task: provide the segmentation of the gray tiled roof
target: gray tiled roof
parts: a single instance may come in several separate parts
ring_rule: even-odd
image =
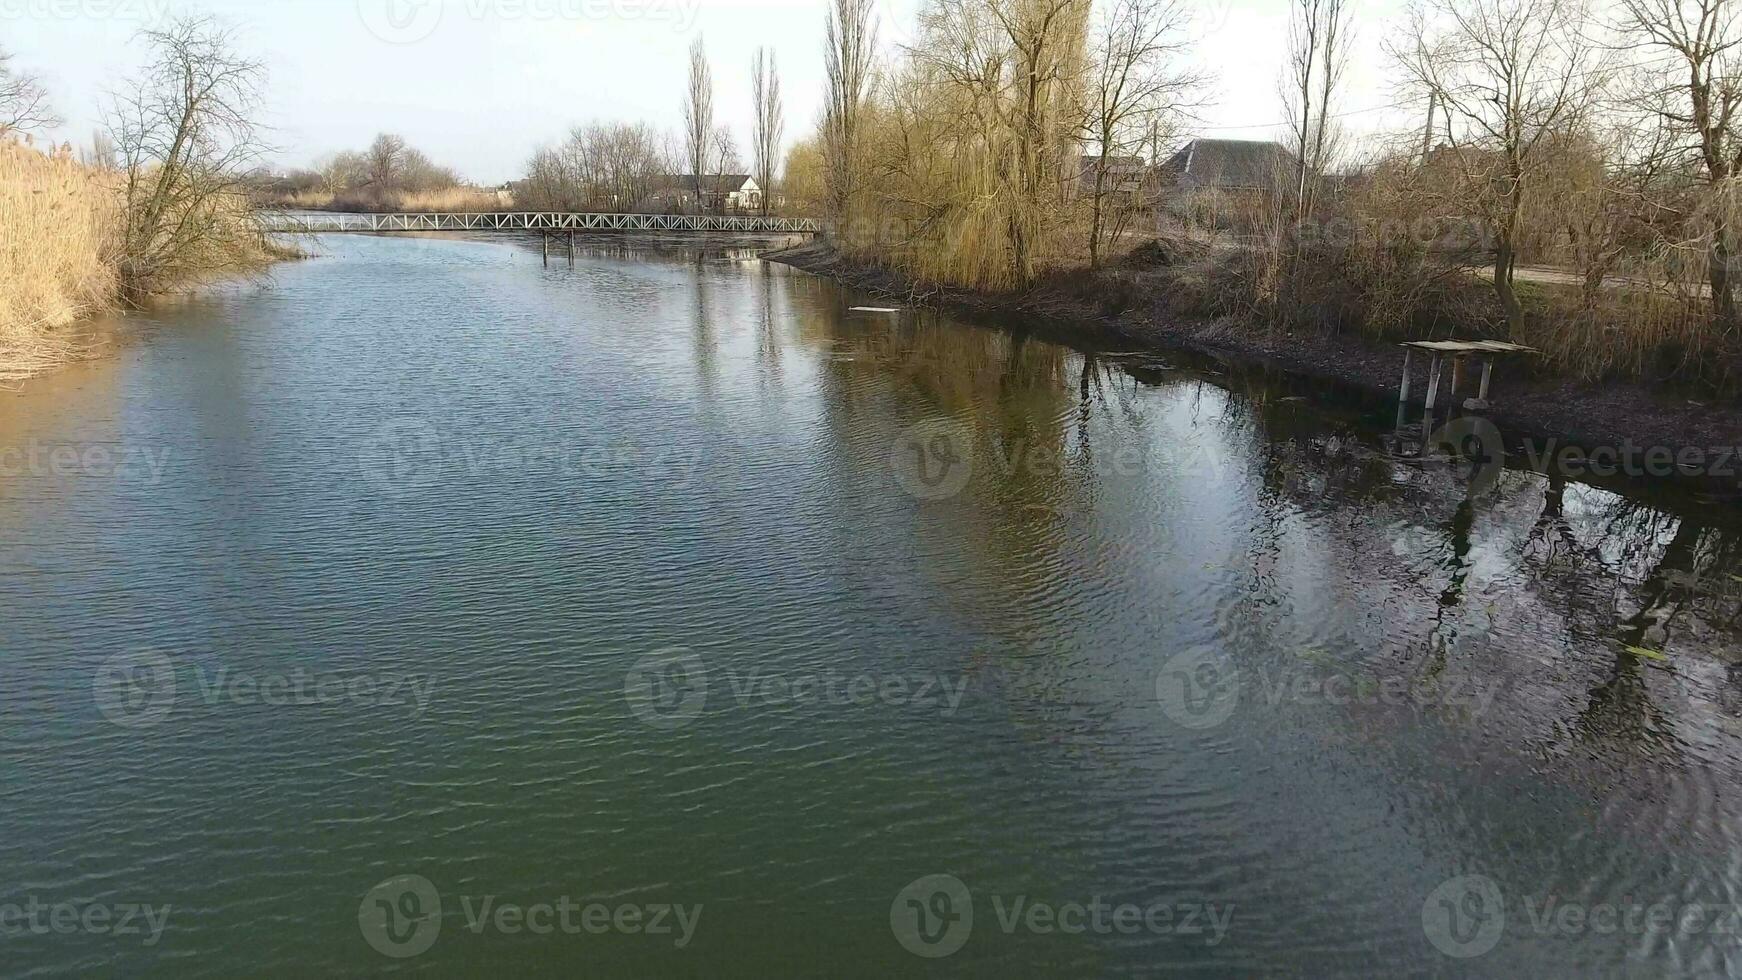
[[[1175,175],[1182,185],[1227,189],[1272,187],[1278,172],[1285,174],[1295,167],[1296,157],[1283,146],[1275,142],[1219,139],[1195,139],[1163,163],[1163,170]]]

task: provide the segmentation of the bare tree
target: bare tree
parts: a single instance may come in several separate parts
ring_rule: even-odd
[[[90,149],[82,154],[82,160],[86,166],[104,170],[114,170],[119,168],[114,142],[108,133],[100,130],[93,133]]]
[[[755,120],[754,153],[756,176],[762,191],[762,210],[764,215],[768,215],[784,128],[784,117],[780,81],[776,59],[771,49],[763,47],[757,49],[753,62],[753,91]]]
[[[825,174],[831,219],[841,221],[847,218],[853,196],[858,156],[860,118],[871,88],[872,60],[876,45],[876,26],[872,20],[872,0],[832,0],[825,21],[826,40],[825,67],[827,77],[823,123]]]
[[[18,71],[12,65],[14,55],[0,49],[0,138],[15,133],[26,133],[55,126],[61,121],[49,106],[46,90],[36,75]]]
[[[538,150],[530,162],[521,199],[537,208],[568,211],[600,210],[629,211],[644,207],[672,167],[659,133],[648,124],[594,123],[574,127],[563,144]]]
[[[110,130],[124,178],[123,289],[133,302],[164,284],[236,267],[244,256],[256,254],[261,238],[257,225],[249,219],[240,197],[250,170],[260,161],[263,148],[254,122],[265,77],[261,64],[236,54],[233,33],[208,17],[185,17],[141,34],[153,53],[141,79],[113,108]]]
[[[1132,188],[1133,172],[1123,169],[1115,181],[1114,170],[1117,158],[1159,143],[1161,131],[1171,128],[1177,117],[1196,103],[1203,76],[1197,71],[1180,67],[1175,60],[1187,53],[1190,13],[1182,0],[1110,0],[1097,27],[1094,66],[1088,94],[1087,138],[1098,150],[1087,176],[1091,176],[1089,249],[1091,269],[1099,266],[1103,241],[1116,240],[1126,218],[1142,193],[1142,168],[1135,170],[1138,186]],[[1109,198],[1125,202],[1126,207],[1109,210]]]
[[[1696,174],[1705,187],[1705,200],[1701,203],[1706,273],[1713,313],[1727,333],[1742,327],[1731,266],[1738,253],[1733,185],[1742,168],[1742,121],[1737,111],[1742,104],[1742,60],[1737,57],[1742,38],[1737,19],[1737,6],[1729,0],[1619,0],[1624,13],[1622,30],[1639,46],[1659,56],[1644,75],[1643,91],[1630,103],[1641,106],[1675,137],[1666,164]]]
[[[1289,25],[1289,57],[1283,94],[1290,111],[1288,121],[1292,148],[1297,154],[1294,192],[1297,222],[1305,220],[1312,211],[1318,185],[1329,166],[1334,150],[1335,138],[1332,107],[1346,65],[1350,14],[1344,0],[1294,0]]]
[[[1582,0],[1426,0],[1412,9],[1408,38],[1392,50],[1411,83],[1434,94],[1445,110],[1444,142],[1458,153],[1463,172],[1474,175],[1472,200],[1495,238],[1493,286],[1510,324],[1517,327],[1523,312],[1514,287],[1516,257],[1533,185],[1540,182],[1552,136],[1576,128],[1592,109],[1603,82],[1599,52],[1583,31],[1586,15]]]
[[[686,156],[695,185],[696,201],[699,209],[704,201],[702,182],[709,156],[710,144],[714,136],[714,112],[711,73],[702,37],[698,36],[691,46],[688,90],[684,106]]]
[[[365,154],[366,168],[366,179],[370,187],[378,194],[384,195],[399,188],[406,168],[407,142],[396,134],[382,133],[376,137]]]

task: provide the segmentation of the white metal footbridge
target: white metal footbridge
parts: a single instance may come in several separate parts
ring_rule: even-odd
[[[459,231],[568,232],[601,231],[644,232],[710,232],[816,234],[821,229],[815,219],[782,217],[548,212],[503,212],[499,213],[338,213],[273,215],[265,221],[269,232],[293,234],[366,233]]]

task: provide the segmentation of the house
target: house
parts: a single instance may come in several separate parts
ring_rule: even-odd
[[[681,212],[726,213],[759,211],[762,207],[763,192],[749,174],[704,175],[700,179],[701,199],[697,201],[698,177],[692,174],[668,175],[662,179],[657,195],[667,209]]]
[[[1073,190],[1077,197],[1086,198],[1094,197],[1098,173],[1102,170],[1102,161],[1105,160],[1105,176],[1101,189],[1105,195],[1119,199],[1124,203],[1137,203],[1144,195],[1145,185],[1150,176],[1143,156],[1112,156],[1104,158],[1096,155],[1081,155],[1078,162],[1078,179]]]
[[[1263,223],[1266,214],[1273,208],[1278,191],[1287,188],[1297,172],[1298,158],[1283,145],[1275,142],[1219,139],[1193,139],[1156,169],[1159,195],[1165,211],[1181,223],[1183,227],[1248,232]]]
[[[1160,166],[1165,184],[1182,191],[1272,191],[1277,187],[1279,178],[1285,180],[1298,166],[1297,157],[1281,144],[1275,142],[1219,139],[1193,139]]]

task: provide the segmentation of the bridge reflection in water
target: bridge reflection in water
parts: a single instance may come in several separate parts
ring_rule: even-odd
[[[737,216],[550,212],[434,213],[348,213],[275,215],[266,221],[266,230],[277,233],[358,233],[446,231],[613,231],[770,233],[813,234],[821,230],[816,219],[772,216]]]

